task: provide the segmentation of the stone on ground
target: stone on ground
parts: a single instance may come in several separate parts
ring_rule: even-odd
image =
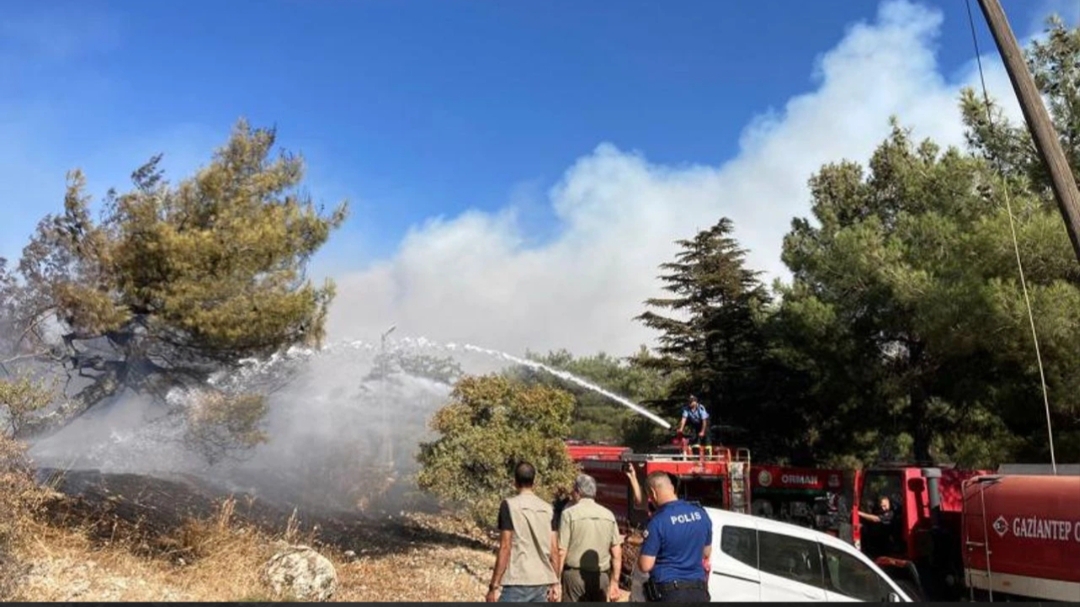
[[[308,546],[296,545],[287,547],[274,555],[268,562],[263,572],[263,580],[278,597],[287,597],[295,600],[308,601],[328,601],[337,590],[337,574],[332,562]]]

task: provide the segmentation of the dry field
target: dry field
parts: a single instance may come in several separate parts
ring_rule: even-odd
[[[334,601],[482,601],[494,559],[494,545],[484,531],[446,514],[401,514],[382,521],[373,519],[306,521],[294,515],[272,521],[272,514],[240,499],[217,500],[208,513],[206,501],[180,484],[121,478],[87,498],[74,498],[34,482],[30,472],[18,464],[18,445],[0,438],[0,601],[270,601],[288,597],[274,597],[259,578],[265,563],[284,544],[309,544],[334,563],[339,581]],[[117,491],[117,483],[144,482],[138,491],[129,486]],[[202,516],[179,517],[182,505]]]
[[[182,557],[171,558],[166,555],[142,556],[127,542],[96,542],[85,529],[62,528],[39,522],[28,527],[28,539],[18,545],[15,555],[22,564],[23,574],[8,599],[22,601],[275,601],[260,581],[259,572],[282,540],[251,529],[206,522],[189,525],[183,532],[184,547],[197,555],[190,562]],[[339,585],[334,601],[481,601],[493,559],[492,552],[468,547],[415,544],[369,557],[359,545],[356,558],[344,556],[343,551],[324,546],[319,551],[335,564]],[[439,524],[434,520],[417,524]]]
[[[166,480],[128,475],[101,475],[90,471],[39,484],[20,462],[18,445],[0,437],[0,601],[156,601],[276,601],[290,598],[273,596],[260,577],[265,564],[283,545],[310,545],[334,564],[339,584],[332,601],[421,602],[483,600],[494,562],[496,545],[489,533],[449,513],[348,514],[312,519],[258,504],[256,500],[215,495],[191,479]]]

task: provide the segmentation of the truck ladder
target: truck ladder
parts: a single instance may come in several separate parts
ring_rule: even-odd
[[[969,599],[975,600],[974,589],[985,585],[985,589],[989,595],[989,600],[993,602],[993,574],[991,562],[990,536],[985,506],[985,489],[987,485],[996,483],[1000,477],[994,476],[982,479],[967,479],[962,484],[962,494],[966,493],[964,489],[974,483],[979,484],[980,510],[980,515],[982,531],[981,541],[976,541],[969,536],[967,523],[965,519],[969,516],[967,499],[962,499],[961,516],[961,522],[966,552],[970,554],[977,549],[983,551],[986,564],[986,573],[969,568],[970,556],[964,555],[963,560],[966,585],[969,589]]]
[[[741,448],[736,450],[736,456],[729,464],[730,475],[729,480],[730,487],[729,494],[729,507],[731,511],[750,514],[749,476],[750,464],[750,450]]]

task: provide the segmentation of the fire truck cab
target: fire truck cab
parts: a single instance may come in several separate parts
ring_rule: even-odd
[[[964,481],[985,472],[943,467],[920,467],[907,464],[895,464],[848,472],[846,486],[852,489],[850,532],[840,536],[859,548],[903,587],[906,593],[916,599],[955,600],[961,598],[963,565],[960,536]],[[859,512],[878,515],[880,499],[888,497],[893,511],[892,520],[887,524],[864,519]]]

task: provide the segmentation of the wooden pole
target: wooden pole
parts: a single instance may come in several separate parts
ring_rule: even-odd
[[[1004,12],[998,0],[978,0],[1000,53],[1029,128],[1032,134],[1037,151],[1049,170],[1052,187],[1078,262],[1080,262],[1080,193],[1055,129]]]

